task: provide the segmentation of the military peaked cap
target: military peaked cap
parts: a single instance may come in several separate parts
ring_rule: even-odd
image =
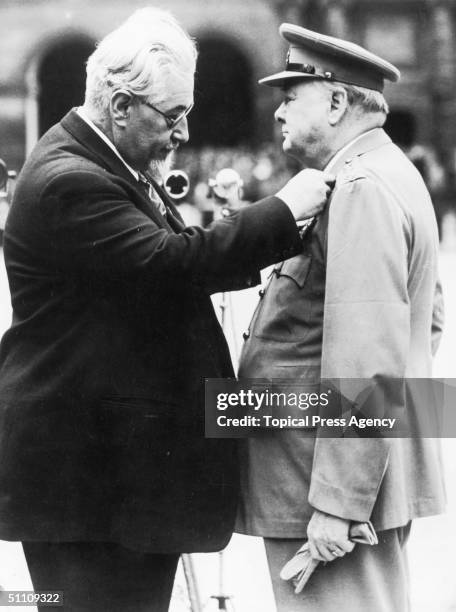
[[[280,26],[279,31],[282,37],[291,44],[287,56],[285,70],[262,79],[258,83],[276,87],[284,87],[287,81],[308,78],[339,82],[363,87],[382,92],[385,80],[396,82],[400,77],[400,72],[394,65],[356,44],[344,40],[321,34],[292,24],[285,23]]]

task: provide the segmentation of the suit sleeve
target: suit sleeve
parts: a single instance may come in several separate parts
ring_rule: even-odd
[[[214,278],[227,278],[231,286],[233,277],[254,275],[261,268],[298,253],[301,245],[295,221],[288,207],[279,198],[271,197],[243,209],[229,217],[213,224],[210,228],[190,227],[177,234],[162,228],[134,205],[123,187],[102,174],[86,171],[73,171],[61,175],[49,183],[40,198],[45,213],[50,242],[54,245],[55,263],[66,271],[71,270],[118,280],[139,277],[143,279],[162,277],[190,278],[204,286],[206,282],[212,284]]]
[[[402,391],[390,385],[391,379],[405,377],[406,357],[409,344],[409,303],[407,287],[408,269],[407,224],[401,210],[382,186],[364,177],[343,185],[335,194],[329,211],[327,247],[327,267],[322,358],[322,379],[339,379],[344,396],[353,402],[361,391],[371,384],[375,385],[377,394],[380,388],[389,406],[400,409],[404,403]],[[391,440],[379,438],[322,438],[316,441],[309,499],[310,504],[320,510],[349,520],[364,521],[369,519],[388,463]]]

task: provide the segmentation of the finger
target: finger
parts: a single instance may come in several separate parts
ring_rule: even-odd
[[[338,558],[342,558],[346,553],[344,550],[337,545],[333,544],[333,545],[328,546],[328,549],[331,554],[333,558],[333,560]]]
[[[334,546],[340,549],[345,553],[348,553],[352,551],[355,545],[354,543],[347,539],[346,540],[342,540],[337,542],[338,543]]]
[[[317,543],[316,546],[318,553],[326,562],[330,562],[334,561],[337,557],[330,552],[335,548],[330,546],[322,543]]]
[[[338,558],[342,558],[348,552],[344,548],[337,544],[333,542],[329,544],[327,543],[317,543],[318,552],[323,556],[324,556],[326,561],[333,561]]]
[[[309,539],[308,543],[309,545],[309,551],[311,555],[312,558],[319,561],[326,561],[326,560],[319,552],[314,542]]]

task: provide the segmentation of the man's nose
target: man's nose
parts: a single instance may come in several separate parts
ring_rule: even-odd
[[[175,127],[173,131],[173,138],[177,140],[181,143],[186,143],[189,139],[188,119],[185,115]]]
[[[284,103],[282,102],[275,112],[274,115],[275,120],[280,123],[284,123],[285,119],[284,114]]]

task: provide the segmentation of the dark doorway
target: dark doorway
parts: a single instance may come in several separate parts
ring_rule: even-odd
[[[232,146],[249,142],[254,132],[253,116],[252,75],[250,64],[244,54],[231,42],[223,38],[207,36],[199,40],[199,53],[195,86],[195,106],[189,118],[190,144],[197,147],[205,145]]]
[[[85,87],[85,65],[88,58],[95,48],[95,41],[83,36],[67,36],[62,38],[52,46],[44,56],[40,65],[38,73],[39,95],[39,132],[40,136],[63,117],[73,106],[77,106],[83,103]]]
[[[410,111],[404,110],[392,110],[388,116],[384,128],[387,133],[393,141],[397,145],[404,149],[410,148],[416,141],[416,135],[417,129],[415,116]]]

